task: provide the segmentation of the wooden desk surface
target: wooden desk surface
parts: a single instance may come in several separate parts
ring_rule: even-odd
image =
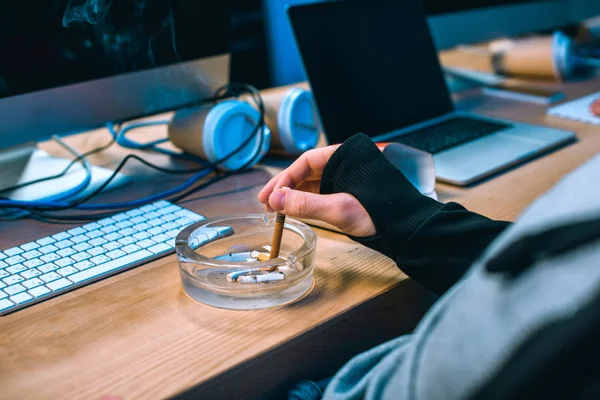
[[[309,296],[294,305],[274,310],[239,312],[216,309],[196,303],[187,297],[181,289],[176,257],[172,255],[26,309],[0,319],[0,399],[97,399],[106,393],[132,399],[166,398],[179,394],[184,398],[258,397],[266,393],[281,393],[289,383],[307,377],[323,376],[333,372],[322,366],[322,359],[340,366],[350,355],[411,329],[431,301],[431,296],[399,271],[390,260],[335,233],[317,229],[319,238],[315,288]],[[576,132],[580,141],[469,189],[437,185],[441,201],[458,201],[473,210],[494,218],[513,219],[532,201],[567,173],[600,151],[600,128],[544,116],[544,107],[481,96],[474,92],[461,95],[460,107],[494,116],[559,127]],[[258,170],[241,176],[232,177],[190,197],[183,205],[207,216],[262,210],[255,197],[270,175],[264,171]],[[67,229],[66,225],[50,225],[34,221],[0,223],[0,248],[7,248]],[[133,198],[173,185],[176,180],[150,173],[137,164],[126,171],[137,178],[128,189],[106,194],[105,200]],[[94,148],[109,139],[107,133],[101,130],[69,138],[70,143],[82,150]],[[570,99],[600,89],[600,80],[564,85]],[[111,166],[126,152],[114,147],[92,159],[95,164]],[[147,137],[165,133],[159,127],[137,133]],[[55,146],[45,143],[40,146],[56,154],[62,154]],[[165,163],[165,157],[151,156],[156,161]],[[194,391],[181,394],[193,387]]]

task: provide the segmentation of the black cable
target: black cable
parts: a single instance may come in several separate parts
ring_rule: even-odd
[[[113,137],[107,144],[91,150],[78,156],[71,161],[63,171],[55,175],[45,177],[15,185],[7,188],[3,188],[0,193],[17,190],[31,185],[60,178],[66,175],[71,168],[77,163],[89,156],[98,153],[107,149],[111,147],[117,140]]]
[[[176,196],[172,201],[175,202],[191,194],[238,172],[246,170],[261,154],[264,141],[264,106],[262,99],[258,90],[250,85],[240,84],[231,84],[218,89],[215,94],[215,98],[226,98],[230,95],[238,97],[244,92],[248,92],[259,109],[259,120],[249,137],[237,148],[233,152],[212,164],[215,167],[232,157],[240,151],[260,132],[258,151],[248,162],[238,169],[214,178],[205,183],[189,189],[180,195]],[[59,211],[69,209],[81,204],[96,196],[107,187],[125,165],[128,160],[135,159],[147,166],[162,172],[182,174],[200,172],[207,167],[197,169],[179,170],[157,166],[135,155],[131,154],[123,159],[110,177],[97,189],[92,193],[66,206],[54,207],[19,207],[11,206],[2,208],[19,209],[26,210],[40,218],[61,220],[82,221],[91,219],[95,220],[101,218],[99,214],[89,214],[62,216],[49,214],[43,211]],[[106,216],[113,215],[116,211],[108,213],[103,213],[102,216]],[[54,178],[49,177],[42,179],[47,180]],[[93,152],[97,152],[102,150],[95,149]],[[114,143],[114,137],[110,144]]]

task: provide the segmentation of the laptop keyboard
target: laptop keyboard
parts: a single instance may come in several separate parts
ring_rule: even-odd
[[[423,128],[410,132],[399,137],[395,141],[414,148],[433,154],[437,153],[450,148],[473,140],[480,137],[509,128],[511,124],[487,121],[473,118],[463,117],[457,117]]]

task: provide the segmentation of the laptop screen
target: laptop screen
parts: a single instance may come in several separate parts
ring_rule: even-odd
[[[344,0],[290,7],[288,12],[307,76],[311,85],[325,132],[330,143],[338,143],[360,131],[372,137],[386,133],[448,113],[454,110],[445,82],[429,30],[421,0]]]

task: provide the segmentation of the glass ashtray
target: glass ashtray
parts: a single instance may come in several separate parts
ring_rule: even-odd
[[[271,242],[274,230],[275,219],[263,214],[245,214],[205,219],[187,227],[176,237],[176,247],[183,289],[192,299],[208,305],[221,308],[241,310],[258,309],[280,306],[296,301],[309,293],[314,285],[313,276],[317,235],[308,225],[290,218],[286,219],[278,258],[269,259]]]

